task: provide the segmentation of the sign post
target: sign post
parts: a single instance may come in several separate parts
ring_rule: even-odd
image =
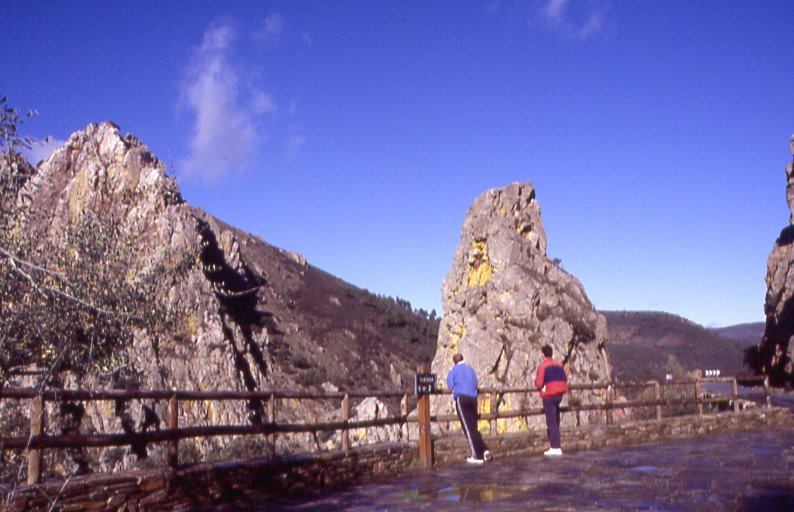
[[[419,365],[416,370],[415,381],[415,391],[417,395],[418,426],[419,430],[419,458],[422,465],[426,468],[432,467],[433,461],[431,428],[430,421],[430,414],[429,393],[435,392],[436,375],[429,373],[425,365]]]

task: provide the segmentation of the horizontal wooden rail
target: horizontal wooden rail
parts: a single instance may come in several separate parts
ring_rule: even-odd
[[[93,448],[160,443],[167,443],[169,466],[176,467],[178,463],[178,442],[183,439],[228,436],[265,435],[273,446],[277,435],[342,431],[342,448],[348,450],[350,430],[419,423],[420,457],[427,463],[432,457],[432,449],[421,444],[432,443],[429,425],[433,422],[458,422],[457,415],[429,415],[429,396],[418,398],[419,412],[409,416],[408,399],[412,391],[368,391],[324,393],[291,392],[278,390],[257,392],[237,391],[131,390],[39,390],[28,388],[0,388],[0,399],[33,400],[29,436],[0,437],[0,450],[27,450],[29,459],[28,483],[37,483],[40,475],[41,449]],[[603,391],[603,402],[581,403],[570,398],[560,412],[605,411],[608,424],[612,422],[612,410],[656,407],[656,420],[662,420],[662,407],[698,406],[697,414],[703,415],[703,405],[733,403],[733,411],[739,411],[737,382],[763,383],[764,387],[757,394],[766,396],[767,405],[771,405],[769,382],[763,377],[717,377],[713,378],[657,382],[643,381],[568,384],[572,395],[579,391]],[[45,435],[44,404],[48,401],[122,401],[144,400],[168,400],[166,429],[136,433]],[[260,400],[267,403],[268,422],[249,425],[218,425],[179,427],[179,401],[224,401],[228,400]],[[275,403],[280,400],[341,400],[341,421],[316,423],[281,423],[277,421]],[[495,408],[498,398],[510,394],[537,395],[539,390],[532,388],[480,388],[481,398],[489,401],[493,410],[479,415],[480,420],[492,422],[498,420],[543,415],[543,408],[524,408],[501,411]],[[368,420],[350,421],[351,399],[362,399],[368,397],[400,399],[400,415]],[[653,388],[653,399],[615,401],[616,391],[633,388]],[[661,388],[692,387],[693,398],[661,398]],[[731,383],[730,393],[711,394],[703,392],[702,385],[709,383]],[[439,389],[427,394],[441,397],[451,394],[449,390]]]
[[[167,400],[173,397],[180,401],[233,400],[249,400],[253,399],[266,400],[273,398],[278,399],[321,400],[342,400],[346,395],[352,398],[365,398],[369,397],[384,398],[402,398],[407,391],[361,391],[345,393],[302,393],[282,391],[253,392],[241,391],[185,391],[177,390],[173,391],[163,390],[103,390],[99,391],[79,390],[61,390],[49,389],[41,391],[33,388],[12,388],[10,389],[0,389],[0,398],[17,399],[31,399],[40,395],[49,401],[89,401],[112,400],[139,400],[144,399]]]
[[[275,424],[210,426],[188,427],[130,434],[76,435],[63,435],[55,436],[39,435],[0,439],[0,448],[11,449],[32,448],[59,448],[104,447],[121,446],[142,443],[155,443],[193,438],[278,433],[308,433],[396,425],[407,422],[407,418],[399,417],[392,417],[372,420],[307,424]]]
[[[240,435],[283,433],[301,433],[331,431],[398,425],[418,422],[417,416],[397,416],[371,420],[306,424],[280,424],[268,423],[257,425],[242,425],[186,427],[131,434],[77,435],[67,435],[51,436],[43,435],[8,437],[0,439],[0,449],[16,449],[102,447],[122,446],[139,443],[153,443],[194,438]],[[695,405],[702,403],[723,403],[739,397],[727,396],[721,397],[706,397],[699,399],[679,399],[640,401],[604,404],[586,404],[560,407],[561,412],[568,412],[662,406]],[[532,409],[522,409],[493,413],[484,413],[479,415],[479,420],[492,420],[541,415],[545,412],[541,407]],[[454,422],[459,420],[456,415],[433,415],[430,422]]]
[[[740,397],[725,395],[721,397],[705,397],[698,399],[673,399],[628,401],[624,402],[571,405],[560,407],[560,412],[571,412],[596,410],[600,411],[635,408],[663,406],[669,407],[687,405],[694,405],[710,403],[725,403]],[[519,409],[494,413],[479,413],[478,420],[492,420],[516,418],[530,416],[543,415],[544,411],[541,407],[531,409]],[[459,418],[455,415],[445,415],[435,416],[431,415],[431,422],[456,422]],[[414,423],[418,421],[417,416],[408,416],[407,422]]]

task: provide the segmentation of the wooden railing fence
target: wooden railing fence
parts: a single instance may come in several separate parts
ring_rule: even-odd
[[[419,460],[427,467],[432,465],[432,447],[431,424],[435,422],[458,422],[456,415],[431,415],[430,398],[448,394],[449,390],[441,390],[416,397],[417,409],[415,414],[408,414],[413,391],[382,392],[374,391],[318,394],[275,391],[265,392],[216,391],[212,392],[184,391],[110,390],[97,391],[15,388],[0,389],[0,399],[31,400],[29,435],[0,438],[0,450],[26,450],[28,459],[27,483],[39,483],[41,476],[43,449],[54,449],[130,446],[139,443],[167,443],[167,460],[170,468],[179,466],[178,445],[180,440],[216,436],[267,435],[273,447],[276,435],[283,434],[330,432],[340,432],[342,450],[350,450],[350,430],[418,423]],[[606,423],[612,424],[615,409],[655,408],[655,419],[663,420],[663,408],[697,406],[697,414],[704,415],[703,405],[733,403],[733,411],[739,411],[738,382],[736,377],[666,382],[653,381],[571,384],[566,406],[561,408],[562,412],[604,411]],[[47,402],[114,401],[143,400],[168,401],[167,428],[138,433],[47,435],[45,422]],[[179,427],[180,403],[190,401],[224,401],[260,400],[267,402],[268,418],[260,424]],[[340,421],[320,423],[282,423],[278,421],[276,404],[280,400],[334,400],[340,403]],[[480,420],[489,421],[491,435],[496,433],[496,420],[518,418],[544,414],[542,408],[521,408],[513,410],[499,410],[498,404],[509,394],[536,394],[538,390],[523,388],[484,388],[480,390],[481,405],[488,401],[487,413],[480,414]],[[351,399],[362,399],[367,397],[400,400],[400,414],[388,417],[368,420],[350,421]],[[703,383],[731,383],[731,394],[707,397],[702,389]],[[653,397],[619,401],[618,394],[632,390],[653,389]],[[576,397],[578,391],[600,391],[603,396],[600,402],[581,403]],[[664,398],[663,389],[677,387],[691,390],[692,398]],[[768,378],[741,378],[742,382],[763,383],[766,406],[772,406]]]

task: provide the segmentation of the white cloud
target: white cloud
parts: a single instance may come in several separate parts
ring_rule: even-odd
[[[491,15],[496,15],[502,10],[502,6],[500,0],[489,0],[486,4],[486,12]]]
[[[264,28],[267,33],[275,37],[278,37],[284,29],[285,22],[285,18],[281,14],[277,13],[272,13],[265,18],[264,24]]]
[[[603,29],[607,7],[605,2],[598,0],[581,1],[563,0],[546,0],[539,11],[540,17],[547,27],[570,37],[581,39],[597,34]]]
[[[293,134],[288,137],[286,141],[286,154],[288,158],[295,158],[297,155],[300,149],[305,143],[307,139],[305,135],[301,134]]]
[[[252,93],[252,98],[251,103],[253,110],[257,113],[269,113],[276,110],[276,104],[270,95],[260,90],[254,90]]]
[[[259,42],[266,42],[264,41],[275,43],[280,41],[287,27],[287,22],[285,17],[278,12],[274,12],[264,18],[259,27],[253,35],[254,39]]]
[[[255,153],[258,142],[262,139],[257,126],[257,115],[273,111],[275,107],[274,101],[264,92],[241,85],[240,77],[244,75],[242,65],[235,62],[234,44],[238,38],[234,27],[228,20],[212,23],[205,33],[201,43],[194,51],[180,90],[180,104],[193,113],[195,117],[189,140],[189,154],[179,162],[178,172],[188,178],[197,178],[208,183],[214,182],[228,173],[248,166]]]
[[[545,7],[543,9],[543,13],[547,19],[552,20],[550,21],[558,22],[562,20],[564,13],[569,2],[569,0],[549,0]]]
[[[584,24],[579,30],[579,37],[586,37],[599,32],[602,29],[604,16],[602,12],[596,11],[591,13]]]
[[[54,150],[64,145],[66,141],[55,138],[51,136],[48,136],[43,139],[38,140],[36,139],[32,140],[30,149],[23,149],[22,152],[28,160],[30,162],[34,165],[50,156]]]

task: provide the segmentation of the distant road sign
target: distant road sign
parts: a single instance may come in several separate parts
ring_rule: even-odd
[[[417,373],[415,376],[415,394],[418,396],[432,393],[436,391],[436,380],[437,382],[436,374],[430,373]]]

